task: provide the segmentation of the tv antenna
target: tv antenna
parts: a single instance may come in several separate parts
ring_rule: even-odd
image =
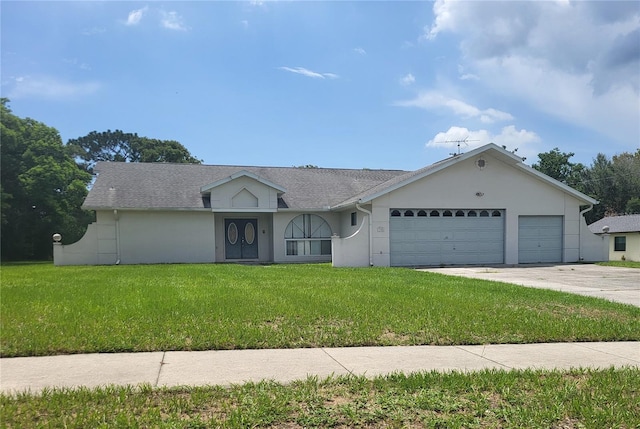
[[[463,139],[454,140],[450,140],[440,141],[436,143],[456,143],[457,147],[457,153],[449,153],[449,155],[454,156],[459,156],[461,153],[461,145],[468,146],[468,142],[475,142],[480,141],[477,139],[470,139],[467,137]]]

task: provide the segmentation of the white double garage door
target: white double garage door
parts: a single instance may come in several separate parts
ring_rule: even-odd
[[[392,266],[474,265],[501,264],[505,263],[505,211],[501,209],[392,209],[390,213],[390,261]],[[518,263],[551,263],[562,262],[563,224],[563,216],[520,216],[518,220]]]

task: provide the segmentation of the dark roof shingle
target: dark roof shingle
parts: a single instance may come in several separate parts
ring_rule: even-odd
[[[90,209],[122,208],[145,209],[191,209],[204,208],[200,188],[228,177],[239,172],[246,171],[265,179],[284,188],[286,192],[281,196],[280,206],[295,209],[319,209],[334,206],[389,180],[408,172],[397,170],[366,170],[319,168],[222,166],[191,164],[99,162],[95,169],[99,174],[84,203],[84,207]]]
[[[631,214],[633,215],[613,216],[605,217],[593,223],[588,226],[591,232],[598,234],[604,232],[602,228],[608,225],[609,229],[608,233],[638,232],[640,232],[640,214]]]

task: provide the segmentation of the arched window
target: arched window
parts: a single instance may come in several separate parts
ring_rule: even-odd
[[[458,210],[457,212],[456,210],[455,216],[458,217],[464,217],[465,215],[464,211],[460,210]]]
[[[407,217],[412,217],[414,216],[414,212],[411,210],[407,210],[404,212],[404,216]]]
[[[467,215],[469,217],[477,217],[477,215],[476,211],[472,210],[470,210]]]
[[[449,210],[445,210],[443,214],[443,217],[452,217],[452,212]]]
[[[302,214],[293,219],[287,226],[285,230],[286,255],[331,255],[331,238],[332,232],[328,223],[322,218],[314,214]]]
[[[418,217],[426,217],[427,215],[426,211],[424,210],[419,210],[417,214]]]
[[[437,210],[432,210],[430,213],[430,217],[438,217],[440,216],[440,212]]]
[[[499,217],[501,216],[501,212],[498,210],[494,210],[492,213],[492,217]]]
[[[397,217],[401,216],[401,215],[400,211],[396,210],[394,210],[391,212],[391,216],[393,217]]]
[[[480,217],[489,217],[489,215],[488,211],[484,210],[483,209],[480,213]]]

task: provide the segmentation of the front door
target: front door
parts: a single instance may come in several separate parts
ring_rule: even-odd
[[[225,219],[225,249],[226,259],[258,259],[258,246],[257,219]]]

